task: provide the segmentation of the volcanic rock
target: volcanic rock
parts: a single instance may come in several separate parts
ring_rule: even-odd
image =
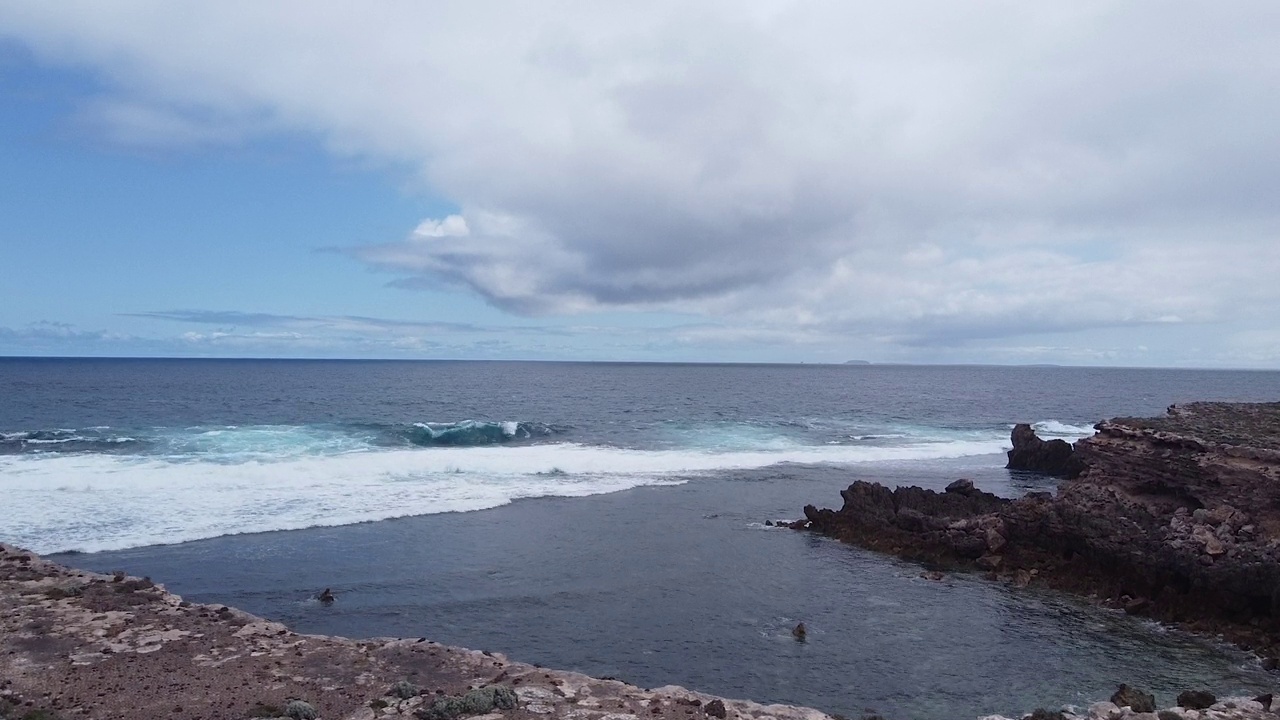
[[[1008,451],[1008,469],[1032,471],[1073,478],[1083,470],[1083,464],[1075,455],[1072,445],[1061,439],[1041,440],[1029,424],[1017,424],[1011,434],[1012,449]]]
[[[1117,608],[1211,632],[1221,632],[1268,658],[1280,653],[1280,404],[1197,403],[1172,408],[1165,418],[1119,418],[1096,424],[1096,435],[1077,442],[1070,458],[1082,471],[1063,482],[1056,495],[1041,491],[1013,500],[996,497],[960,480],[941,492],[912,487],[889,488],[862,480],[841,492],[844,504],[838,511],[806,506],[803,527],[858,545],[935,566],[993,570],[1020,587],[1033,582],[1097,598]],[[1024,437],[1014,445],[1024,450],[1035,445]]]

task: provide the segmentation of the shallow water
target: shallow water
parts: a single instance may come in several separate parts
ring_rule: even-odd
[[[231,604],[288,623],[300,631],[361,636],[423,636],[446,643],[503,652],[516,659],[654,686],[672,683],[733,697],[809,705],[854,717],[870,708],[894,718],[952,718],[1090,702],[1108,696],[1120,681],[1152,689],[1163,702],[1189,687],[1209,687],[1219,693],[1276,690],[1273,679],[1243,653],[1074,600],[959,575],[937,582],[921,578],[921,568],[805,533],[764,527],[766,519],[798,516],[798,507],[811,500],[838,503],[838,490],[853,478],[846,468],[792,466],[585,498],[528,500],[481,512],[433,515],[342,527],[227,537],[179,545],[57,558],[103,571],[119,568],[161,579],[171,590],[198,600]],[[988,488],[1014,494],[1047,481],[990,467],[998,458],[987,456],[957,467],[915,462],[879,468],[874,478],[894,483],[909,477],[939,488],[956,469]],[[332,587],[340,600],[328,607],[309,599],[322,587]],[[809,628],[807,642],[795,642],[789,631],[800,620]]]

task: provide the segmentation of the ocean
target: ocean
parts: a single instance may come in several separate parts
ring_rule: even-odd
[[[1148,687],[1167,703],[1177,691],[1202,685],[1220,693],[1276,690],[1276,681],[1244,653],[1075,600],[958,574],[937,582],[921,578],[919,567],[764,522],[798,517],[805,503],[839,507],[838,491],[856,479],[939,488],[961,476],[1005,497],[1054,486],[1054,479],[1002,469],[1013,423],[1033,422],[1042,436],[1077,439],[1106,416],[1160,414],[1168,404],[1197,400],[1280,399],[1280,372],[1076,368],[247,360],[2,359],[0,366],[0,538],[77,566],[149,575],[190,599],[234,605],[309,632],[363,636],[412,636],[505,653],[520,660],[653,686],[673,683],[728,696],[808,705],[854,717],[871,710],[896,718],[973,717],[1104,699],[1120,681]],[[340,598],[328,607],[312,600],[326,586]],[[809,640],[798,644],[789,631],[802,620]]]

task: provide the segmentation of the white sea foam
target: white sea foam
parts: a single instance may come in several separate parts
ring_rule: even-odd
[[[636,450],[572,444],[416,449],[392,449],[232,462],[187,457],[180,460],[99,454],[0,457],[0,488],[8,507],[24,511],[0,513],[0,538],[45,553],[66,550],[95,551],[180,542],[229,534],[348,524],[411,515],[482,510],[523,498],[546,496],[583,496],[613,492],[643,485],[676,484],[709,472],[766,467],[780,463],[854,463],[940,459],[1001,452],[1003,440],[992,438],[883,447],[832,445],[754,451]]]
[[[1095,431],[1092,425],[1076,425],[1064,423],[1054,420],[1045,420],[1032,424],[1033,428],[1040,437],[1072,439],[1077,439],[1093,435]]]
[[[161,430],[155,438],[169,455],[196,458],[216,455],[223,461],[261,460],[268,461],[285,456],[300,456],[341,453],[362,450],[368,447],[364,438],[336,428],[300,425],[264,425],[230,426],[192,427],[179,431]]]

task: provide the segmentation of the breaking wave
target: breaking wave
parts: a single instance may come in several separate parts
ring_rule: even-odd
[[[105,453],[110,454],[141,454],[166,457],[201,458],[215,456],[229,462],[317,454],[335,454],[381,447],[419,446],[475,446],[549,439],[565,429],[535,422],[466,420],[459,422],[425,422],[402,424],[235,425],[116,429],[104,426],[82,429],[59,428],[0,433],[0,455]]]
[[[472,447],[384,448],[324,455],[299,455],[229,462],[216,458],[201,459],[88,453],[53,456],[24,455],[0,457],[6,500],[30,511],[0,516],[0,537],[43,553],[72,550],[89,552],[187,541],[232,534],[351,524],[405,516],[483,510],[524,498],[592,496],[647,485],[679,484],[708,473],[761,468],[783,463],[842,464],[928,460],[997,453],[1005,442],[993,436],[988,439],[914,443],[895,446],[827,445],[748,451],[717,451],[705,449],[644,450],[571,443],[533,443]]]
[[[1092,425],[1075,425],[1060,422],[1056,420],[1044,420],[1033,424],[1032,427],[1040,437],[1071,439],[1077,439],[1093,435],[1095,431]]]
[[[463,422],[449,423],[415,423],[405,431],[406,438],[415,445],[428,446],[439,445],[462,446],[473,446],[532,439],[540,437],[549,437],[557,432],[552,427],[539,423],[507,421],[503,422],[488,422],[468,420]]]
[[[1008,430],[1001,426],[965,430],[900,424],[851,423],[819,418],[800,422],[761,421],[696,423],[665,421],[652,425],[609,424],[578,429],[529,421],[466,420],[394,423],[57,429],[0,433],[0,479],[7,500],[29,512],[0,514],[0,538],[43,552],[75,550],[89,552],[204,539],[223,535],[351,524],[413,515],[484,510],[523,498],[598,495],[641,486],[683,483],[698,477],[785,464],[927,463],[996,454],[1008,448]],[[1075,438],[1092,433],[1090,427],[1045,420],[1034,424],[1041,436]]]
[[[135,451],[145,444],[135,437],[111,432],[109,428],[90,428],[82,430],[60,428],[56,429],[0,433],[0,455],[8,455],[30,453],[79,453],[83,452],[118,453]]]

